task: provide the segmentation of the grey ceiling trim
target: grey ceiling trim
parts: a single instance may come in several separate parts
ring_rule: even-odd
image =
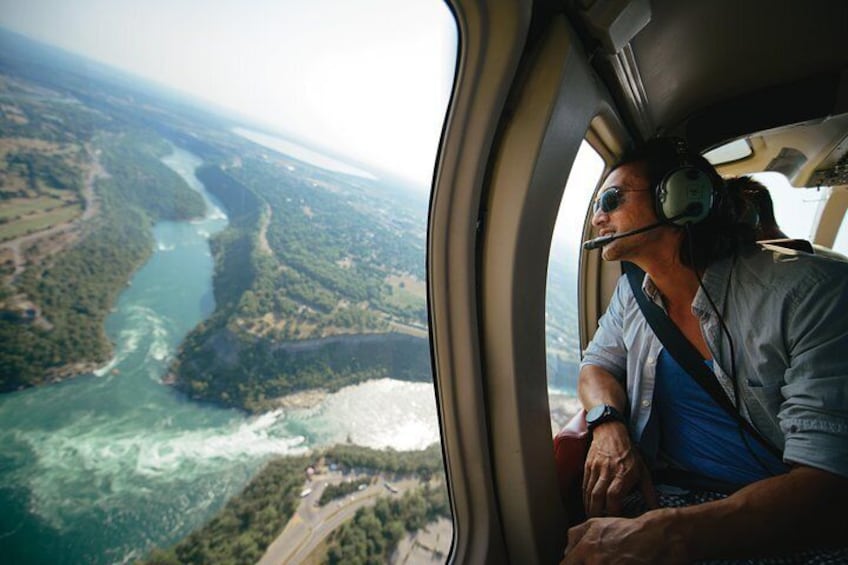
[[[626,44],[617,54],[609,56],[608,60],[614,72],[621,89],[621,95],[624,102],[627,106],[627,112],[632,119],[632,123],[637,127],[642,137],[647,138],[653,135],[655,131],[655,125],[649,107],[646,91],[630,44]]]

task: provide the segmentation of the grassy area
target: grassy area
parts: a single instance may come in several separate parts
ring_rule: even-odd
[[[422,305],[425,299],[426,293],[426,288],[424,282],[412,277],[391,275],[386,278],[385,282],[391,287],[391,295],[386,297],[386,302],[390,304],[401,308],[410,307],[418,307]]]
[[[15,238],[40,231],[58,225],[69,222],[82,214],[82,207],[78,204],[53,209],[48,212],[27,217],[21,219],[4,225],[0,225],[0,241],[10,240]]]
[[[3,206],[0,209],[0,219],[10,219],[19,216],[24,216],[31,213],[45,211],[55,207],[65,205],[65,201],[58,198],[43,196],[37,198],[27,199],[11,199],[3,202]]]

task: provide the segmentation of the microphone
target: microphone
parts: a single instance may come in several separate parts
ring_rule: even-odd
[[[603,247],[615,240],[635,235],[649,231],[665,225],[665,222],[659,222],[643,227],[631,230],[618,234],[608,235],[595,238],[587,241],[583,243],[583,250],[591,250]]]
[[[699,213],[698,204],[691,204],[684,212],[662,221],[642,227],[617,234],[598,237],[587,241],[583,243],[583,250],[591,250],[600,248],[616,240],[646,232],[662,226],[671,224],[676,220]]]

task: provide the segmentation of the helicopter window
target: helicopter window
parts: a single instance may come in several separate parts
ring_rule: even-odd
[[[834,188],[826,187],[799,189],[791,186],[783,175],[773,172],[754,173],[750,176],[768,188],[773,202],[775,219],[780,229],[789,238],[812,241],[814,234],[819,228],[815,223],[821,220],[828,214],[823,214],[824,207],[830,198],[842,195],[834,192]],[[843,217],[832,246],[828,248],[820,245],[815,246],[815,253],[842,260],[848,255],[848,229]]]
[[[548,385],[552,430],[554,434],[581,408],[575,394],[580,356],[577,291],[578,272],[583,226],[593,193],[603,173],[604,163],[601,157],[585,140],[579,150],[566,185],[555,226],[548,267],[548,279],[546,289],[546,346]]]
[[[848,224],[843,216],[843,219],[833,245],[833,250],[848,256]]]
[[[0,483],[0,552],[8,562],[257,562],[267,553],[270,562],[384,562],[395,549],[400,561],[425,561],[448,554],[452,532],[430,360],[425,284],[426,225],[431,178],[456,66],[458,31],[449,7],[439,0],[405,3],[380,0],[295,2],[198,3],[192,0],[157,1],[151,9],[87,0],[71,6],[35,0],[0,9],[0,392]]]
[[[709,162],[715,166],[722,164],[727,163],[746,158],[752,154],[751,146],[747,139],[739,139],[716,148],[705,153],[704,156]]]

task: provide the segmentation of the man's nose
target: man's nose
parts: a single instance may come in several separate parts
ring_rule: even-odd
[[[608,214],[599,207],[593,213],[591,220],[591,224],[595,227],[597,227],[607,222],[608,220]]]

